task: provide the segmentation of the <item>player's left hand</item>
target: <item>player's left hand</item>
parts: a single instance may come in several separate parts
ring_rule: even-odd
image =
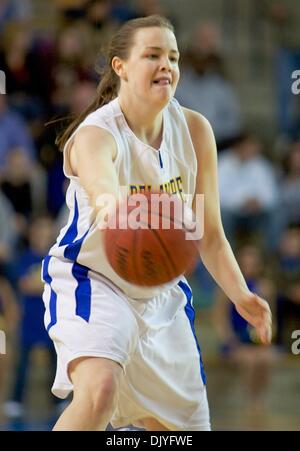
[[[256,294],[251,292],[241,301],[234,304],[239,314],[250,324],[255,328],[259,338],[263,344],[270,344],[272,337],[272,316],[271,311],[269,305],[265,300],[261,298]]]

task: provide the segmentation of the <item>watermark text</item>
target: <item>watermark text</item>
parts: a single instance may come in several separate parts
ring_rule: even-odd
[[[292,72],[291,78],[296,80],[292,83],[292,88],[291,86],[292,92],[295,96],[296,95],[300,94],[300,70],[296,70]]]
[[[130,229],[134,230],[141,229],[181,229],[184,231],[186,240],[199,240],[203,237],[204,231],[204,196],[200,194],[196,195],[194,202],[194,211],[188,206],[192,204],[193,199],[186,195],[186,202],[182,202],[176,195],[170,195],[166,193],[151,193],[146,194],[142,193],[134,194],[127,197],[127,191],[126,187],[120,187],[121,194],[119,198],[124,200],[118,201],[112,194],[102,194],[98,197],[96,202],[98,213],[96,221],[97,225],[100,229]]]
[[[292,340],[295,340],[292,344],[291,350],[294,355],[299,355],[300,353],[300,330],[294,330],[291,336]]]
[[[5,72],[1,70],[0,71],[0,94],[6,94],[6,79]]]
[[[2,354],[6,354],[6,336],[4,331],[0,330],[0,355]]]

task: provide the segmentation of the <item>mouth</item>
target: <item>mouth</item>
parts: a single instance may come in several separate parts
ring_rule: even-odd
[[[163,77],[159,78],[153,81],[153,84],[155,84],[159,86],[166,86],[171,85],[171,79],[166,77]]]

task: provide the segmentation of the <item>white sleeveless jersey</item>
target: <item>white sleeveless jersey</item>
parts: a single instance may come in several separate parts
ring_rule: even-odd
[[[172,99],[163,112],[163,136],[160,150],[155,149],[138,139],[128,125],[120,107],[118,97],[108,104],[89,114],[76,130],[65,145],[64,152],[64,173],[70,181],[66,196],[67,205],[70,211],[67,225],[63,227],[54,246],[49,250],[49,255],[62,259],[70,260],[82,266],[83,273],[92,270],[103,276],[103,280],[111,286],[115,285],[131,298],[136,299],[145,299],[153,297],[177,283],[179,278],[165,285],[156,287],[139,287],[126,282],[116,274],[109,264],[104,251],[102,234],[97,227],[94,209],[90,206],[88,197],[78,178],[72,174],[69,162],[69,150],[71,141],[78,130],[85,126],[95,126],[105,129],[113,135],[117,145],[117,155],[114,163],[119,180],[120,186],[127,186],[129,194],[147,191],[163,191],[171,193],[177,193],[185,199],[185,195],[189,194],[186,199],[190,208],[195,189],[197,166],[197,161],[194,148],[184,114],[176,99]]]

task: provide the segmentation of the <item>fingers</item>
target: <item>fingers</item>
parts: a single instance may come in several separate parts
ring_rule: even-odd
[[[256,297],[256,301],[262,309],[261,315],[261,319],[256,327],[258,335],[260,339],[263,344],[267,345],[271,344],[272,336],[272,315],[270,307],[268,303],[263,299],[257,295],[255,295]]]
[[[272,336],[272,320],[270,312],[266,312],[264,316],[264,318],[261,322],[259,327],[257,329],[258,334],[262,343],[266,345],[271,344]]]
[[[260,305],[261,306],[263,307],[265,311],[269,313],[271,315],[272,315],[270,307],[268,302],[266,301],[256,294],[255,293],[256,300]]]
[[[237,304],[236,308],[239,314],[255,328],[258,336],[260,340],[263,344],[267,345],[271,343],[272,335],[272,315],[270,307],[268,303],[263,299],[254,293],[251,293],[248,302],[242,304]]]
[[[261,335],[261,340],[264,345],[270,345],[272,340],[272,330],[271,326],[265,327]]]

